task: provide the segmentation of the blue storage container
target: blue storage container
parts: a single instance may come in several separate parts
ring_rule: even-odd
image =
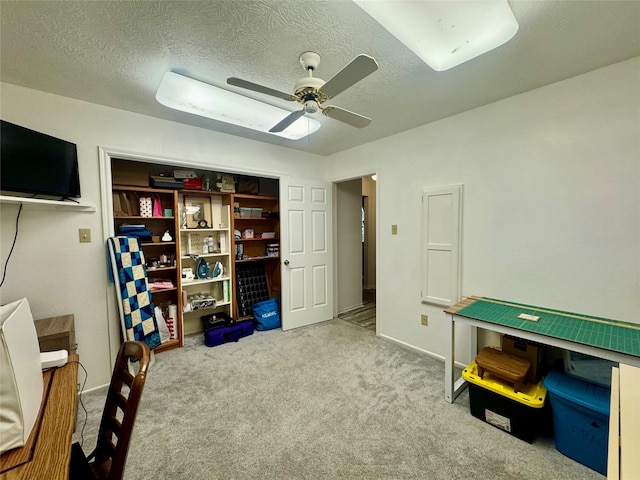
[[[554,438],[556,449],[563,454],[605,475],[607,471],[608,437],[610,402],[610,389],[572,377],[558,371],[551,371],[545,378],[543,383],[547,390],[551,406],[554,429]]]

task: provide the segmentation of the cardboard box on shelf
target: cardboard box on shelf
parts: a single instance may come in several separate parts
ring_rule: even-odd
[[[542,363],[544,355],[544,345],[534,342],[507,335],[503,335],[501,342],[501,351],[529,360],[531,363],[531,367],[527,376],[527,383],[538,383],[542,374]]]

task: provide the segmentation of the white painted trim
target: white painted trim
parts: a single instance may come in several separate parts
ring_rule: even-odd
[[[107,147],[99,147],[99,150],[104,152],[110,159],[115,158],[125,160],[136,161],[155,164],[176,166],[213,171],[219,171],[232,174],[251,175],[269,178],[279,178],[283,176],[290,176],[289,172],[267,171],[248,167],[235,170],[226,165],[196,162],[191,160],[153,155]]]
[[[337,215],[336,209],[337,207],[337,190],[336,183],[348,181],[373,175],[377,175],[376,184],[376,265],[380,263],[380,198],[380,173],[378,169],[372,170],[367,170],[362,173],[353,174],[346,177],[337,177],[327,180],[333,184],[332,190],[333,200],[333,251],[334,249],[333,259],[334,275],[337,271],[337,227],[336,223]],[[338,313],[337,309],[338,301],[338,283],[334,276],[334,282],[333,288],[334,292],[334,311],[333,316],[337,317]],[[378,302],[376,302],[376,336],[379,331],[379,309]],[[376,274],[376,292],[380,291],[379,279],[380,275]]]
[[[280,183],[283,177],[289,177],[290,173],[277,171],[267,172],[259,169],[245,168],[238,170],[231,169],[228,165],[206,164],[184,159],[179,159],[148,154],[112,147],[98,146],[99,156],[100,190],[102,213],[103,235],[103,242],[106,250],[106,242],[108,238],[114,235],[113,222],[113,208],[111,192],[112,179],[111,162],[114,158],[145,163],[168,165],[213,171],[221,171],[226,173],[250,175],[278,179]],[[107,327],[110,358],[110,364],[114,365],[121,343],[119,314],[117,310],[117,303],[116,294],[112,285],[108,283],[105,294],[105,298],[108,323]],[[280,218],[281,227],[284,219]]]
[[[379,334],[378,337],[384,340],[389,341],[402,346],[409,350],[410,350],[421,355],[427,356],[434,359],[444,363],[446,359],[443,355],[436,354],[427,350],[421,349],[407,343],[388,336],[387,335]],[[463,369],[467,367],[467,365],[459,362],[455,362],[455,366],[459,368]]]

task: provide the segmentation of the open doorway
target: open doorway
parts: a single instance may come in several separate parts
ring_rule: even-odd
[[[376,332],[376,180],[370,174],[362,177],[334,183],[336,187],[335,213],[336,223],[336,249],[337,317]]]

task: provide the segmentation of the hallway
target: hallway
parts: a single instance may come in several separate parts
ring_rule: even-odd
[[[363,305],[348,311],[342,313],[338,315],[338,318],[368,329],[375,333],[376,329],[376,300],[375,289],[363,289]]]

